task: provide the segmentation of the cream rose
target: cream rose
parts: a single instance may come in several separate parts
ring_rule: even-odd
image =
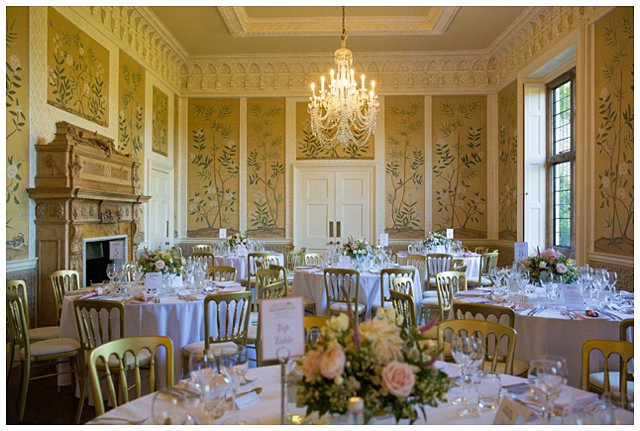
[[[333,345],[326,350],[322,355],[319,362],[319,369],[322,376],[332,380],[341,375],[344,370],[344,367],[346,359],[345,354],[341,347],[337,345]]]
[[[322,352],[315,350],[309,350],[305,355],[303,360],[302,371],[305,378],[309,382],[313,381],[318,375],[320,361],[322,357]]]
[[[154,265],[155,265],[155,268],[160,271],[165,268],[165,262],[162,260],[157,260]]]
[[[382,378],[384,386],[388,389],[389,392],[399,398],[406,398],[411,392],[415,383],[415,376],[410,365],[396,361],[392,361],[383,368],[382,373]]]
[[[558,263],[556,266],[556,271],[561,274],[567,273],[568,269],[566,265],[562,263]]]

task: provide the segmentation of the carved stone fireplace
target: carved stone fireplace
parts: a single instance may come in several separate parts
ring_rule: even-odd
[[[81,284],[83,279],[83,241],[90,238],[124,236],[130,239],[127,243],[127,257],[131,260],[140,241],[140,204],[151,198],[140,193],[138,174],[138,165],[131,156],[120,153],[116,148],[113,140],[65,122],[58,122],[55,138],[49,143],[40,142],[36,145],[37,157],[37,171],[34,188],[27,190],[36,203],[36,252],[38,256],[37,320],[39,325],[55,325],[57,318],[54,298],[49,275],[57,269],[74,269],[80,272]]]

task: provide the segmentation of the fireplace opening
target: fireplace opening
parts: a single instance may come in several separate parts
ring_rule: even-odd
[[[83,282],[84,286],[88,286],[110,280],[106,274],[107,265],[111,262],[120,261],[124,263],[127,261],[127,235],[122,236],[116,236],[101,238],[91,238],[83,242],[83,253],[84,261]]]

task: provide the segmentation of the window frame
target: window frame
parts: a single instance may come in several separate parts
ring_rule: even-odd
[[[575,67],[546,84],[546,98],[547,108],[546,112],[547,138],[545,166],[546,174],[546,201],[547,205],[546,218],[546,240],[547,248],[552,247],[568,256],[575,252],[575,212],[576,176],[575,172],[576,146],[575,132],[576,96]],[[553,170],[555,166],[566,162],[570,162],[570,179],[571,183],[570,194],[570,247],[555,246],[554,190],[555,184]],[[566,82],[570,82],[571,99],[570,104],[570,150],[558,155],[553,155],[554,143],[553,137],[554,129],[554,106],[553,91]]]

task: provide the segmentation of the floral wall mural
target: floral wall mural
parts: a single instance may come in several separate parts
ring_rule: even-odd
[[[595,24],[595,30],[595,92],[596,96],[595,105],[596,146],[595,153],[596,182],[595,189],[595,251],[633,256],[634,203],[633,166],[634,71],[633,32],[634,24],[632,7],[619,7]]]
[[[440,96],[432,98],[433,176],[433,230],[454,228],[456,238],[487,238],[486,210],[486,96]]]
[[[499,202],[499,239],[513,241],[517,241],[517,122],[517,82],[513,81],[498,93],[498,154],[499,158],[498,165]]]
[[[391,238],[411,238],[424,236],[425,190],[424,176],[425,168],[425,160],[424,149],[425,145],[424,128],[424,98],[420,96],[402,96],[398,97],[385,97],[385,232],[389,234]]]
[[[145,119],[144,111],[145,103],[145,69],[121,50],[119,56],[119,89],[118,141],[120,150],[127,154],[132,154],[136,162],[140,163],[138,177],[140,182],[143,177],[142,173],[144,158],[144,141]]]
[[[152,93],[152,99],[153,103],[152,110],[152,151],[167,156],[168,154],[168,96],[156,87],[154,85]]]
[[[108,92],[109,74],[109,52],[54,9],[50,7],[48,11],[48,91],[47,102],[51,105],[96,123],[102,126],[108,126],[108,110],[109,96]]]
[[[6,149],[6,167],[7,171],[6,186],[6,256],[7,260],[23,259],[28,257],[28,229],[29,225],[28,210],[28,196],[27,192],[29,171],[29,134],[28,130],[29,88],[28,78],[29,74],[29,7],[6,7]]]
[[[239,176],[239,157],[238,153],[239,131],[239,99],[189,99],[188,112],[188,171],[187,175],[188,185],[188,237],[218,237],[218,228],[227,228],[229,234],[239,230],[238,204]]]
[[[273,237],[280,238],[285,236],[285,137],[285,99],[256,98],[247,100],[247,221],[248,231],[252,236],[261,237]]]
[[[337,146],[331,149],[325,149],[313,134],[311,130],[309,115],[307,111],[307,102],[298,102],[296,105],[296,160],[303,160],[334,159],[374,159],[374,137],[372,136],[367,144],[361,147],[351,144],[345,147]]]

